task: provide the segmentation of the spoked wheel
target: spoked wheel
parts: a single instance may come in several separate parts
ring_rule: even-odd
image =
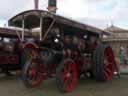
[[[113,79],[115,66],[115,59],[113,51],[111,47],[110,46],[100,45],[99,45],[94,52],[93,61],[94,65],[93,63],[93,69],[94,75],[96,80],[103,81],[108,81]]]
[[[104,73],[103,71],[104,75],[104,79],[107,80],[112,80],[114,75],[114,68],[115,60],[113,52],[111,47],[106,47],[104,51]]]
[[[43,78],[40,66],[40,62],[34,59],[31,59],[27,61],[25,69],[23,74],[24,80],[25,85],[28,87],[35,87],[39,86],[42,82],[43,79],[42,76]]]
[[[28,56],[26,58],[28,59],[24,65],[22,74],[23,80],[24,83],[26,87],[35,87],[39,86],[42,82],[43,78],[43,74],[42,69],[44,72],[44,67],[42,63],[41,65],[41,60],[39,59],[37,55],[38,55],[36,51],[34,50],[30,50],[34,52],[27,52],[30,54],[25,54]]]
[[[57,67],[56,74],[57,85],[60,91],[63,92],[70,92],[75,88],[77,84],[78,76],[76,65],[73,60],[69,59],[64,59],[66,60],[62,61],[62,63],[59,63],[61,64]]]

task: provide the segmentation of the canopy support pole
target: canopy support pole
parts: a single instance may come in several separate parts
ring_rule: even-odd
[[[41,15],[40,20],[40,42],[42,39],[42,29],[43,25],[42,27],[43,21],[43,17]]]
[[[43,39],[42,40],[43,42],[52,28],[56,20],[54,18],[53,20],[49,27],[44,35]]]
[[[22,23],[22,41],[24,41],[24,37],[25,27],[25,21],[23,16]]]

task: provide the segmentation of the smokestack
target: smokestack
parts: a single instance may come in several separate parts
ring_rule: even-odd
[[[38,7],[39,0],[34,0],[35,11],[36,9],[37,11]]]
[[[48,0],[48,8],[47,8],[49,12],[56,13],[57,7],[56,8],[57,4],[56,0]]]

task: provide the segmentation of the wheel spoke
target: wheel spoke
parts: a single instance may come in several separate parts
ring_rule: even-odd
[[[106,68],[105,70],[107,73],[111,73],[112,70],[110,68]]]
[[[104,79],[108,80],[110,76],[107,71],[104,71]]]

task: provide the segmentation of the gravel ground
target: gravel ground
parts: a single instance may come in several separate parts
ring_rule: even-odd
[[[56,87],[56,84],[54,79],[45,81],[39,88],[31,89],[27,89],[22,83],[22,82],[18,76],[9,77],[5,77],[1,76],[0,79],[0,96],[128,96],[128,76],[121,76],[121,78],[115,78],[113,81],[107,82],[102,83],[91,80],[86,78],[79,80],[77,88],[71,93],[65,94],[60,93]]]

